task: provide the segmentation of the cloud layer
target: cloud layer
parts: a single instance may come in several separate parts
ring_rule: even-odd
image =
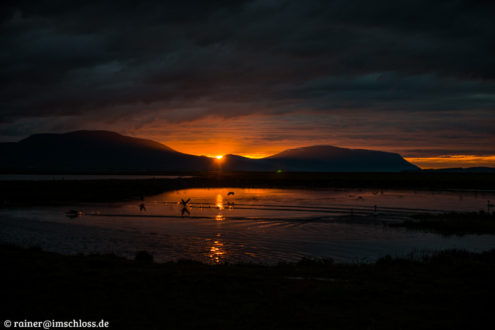
[[[151,128],[154,137],[177,139],[188,132],[182,131],[171,137],[169,131],[196,121],[197,141],[201,142],[201,135],[210,134],[218,119],[227,127],[243,120],[249,124],[243,137],[261,122],[269,123],[253,137],[258,145],[278,138],[291,147],[301,141],[354,145],[364,142],[370,147],[387,144],[387,148],[399,151],[410,150],[410,156],[457,153],[468,154],[495,154],[495,134],[491,128],[495,122],[495,32],[495,4],[490,1],[261,1],[254,1],[42,1],[4,1],[0,6],[0,140],[16,139],[40,131],[63,131],[81,128],[103,128],[147,136]],[[270,131],[278,131],[280,136],[274,136]]]

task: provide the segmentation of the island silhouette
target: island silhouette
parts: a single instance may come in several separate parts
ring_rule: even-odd
[[[182,153],[155,141],[127,136],[109,131],[99,131],[86,130],[59,134],[36,134],[18,142],[0,143],[0,171],[17,170],[31,171],[35,170],[64,171],[169,171],[181,172],[221,170],[228,171],[277,171],[300,172],[391,172],[418,171],[420,168],[410,163],[397,153],[359,149],[350,149],[324,145],[290,149],[262,159],[252,159],[236,155],[225,155],[220,161],[213,158]]]

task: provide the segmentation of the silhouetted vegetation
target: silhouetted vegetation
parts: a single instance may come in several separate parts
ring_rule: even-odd
[[[211,172],[209,173],[188,173],[195,176],[191,178],[167,179],[117,180],[70,181],[8,181],[0,182],[0,205],[23,204],[33,204],[44,205],[77,202],[104,202],[119,201],[129,199],[138,199],[143,196],[157,194],[169,190],[189,188],[217,187],[260,188],[337,188],[416,189],[441,190],[450,189],[495,190],[495,174],[465,173],[423,173],[419,172],[403,173],[282,173],[228,172]],[[158,175],[171,173],[154,173]]]
[[[410,229],[438,233],[444,235],[456,235],[460,236],[468,234],[495,234],[495,214],[491,212],[491,214],[482,211],[478,212],[453,212],[442,214],[419,214],[412,216],[415,220],[407,220],[400,223],[393,223],[389,226],[398,227],[404,227]]]
[[[152,263],[153,261],[153,255],[146,251],[138,251],[135,256],[135,260],[136,262],[147,263]]]
[[[128,260],[111,255],[65,256],[36,249],[26,249],[5,245],[0,245],[0,260],[3,276],[1,291],[5,303],[1,313],[5,319],[108,320],[114,329],[167,329],[190,328],[241,329],[469,329],[485,328],[492,322],[492,302],[495,289],[495,250],[478,254],[459,251],[448,251],[418,259],[399,259],[386,257],[373,264],[341,264],[326,260],[313,260],[269,266],[242,264],[207,265],[191,261],[183,261],[160,264]]]

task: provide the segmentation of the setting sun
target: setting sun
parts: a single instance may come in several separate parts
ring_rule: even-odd
[[[219,160],[223,159],[223,155],[219,155],[215,157],[215,158]]]

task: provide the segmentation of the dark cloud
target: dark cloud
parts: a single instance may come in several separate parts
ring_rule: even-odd
[[[366,131],[372,134],[369,125],[380,131],[382,113],[388,113],[396,119],[397,128],[419,129],[398,120],[402,117],[408,119],[413,112],[419,120],[410,125],[431,126],[440,131],[454,130],[461,132],[481,131],[491,138],[486,126],[495,123],[495,4],[491,1],[288,1],[261,0],[247,1],[3,1],[0,6],[0,136],[25,135],[44,130],[64,130],[80,127],[111,126],[118,118],[120,130],[128,129],[123,120],[137,128],[155,120],[179,122],[213,115],[228,118],[257,113],[272,115],[303,112],[323,115],[365,113]],[[474,111],[476,115],[471,123],[455,121]],[[442,125],[446,112],[450,116]]]

